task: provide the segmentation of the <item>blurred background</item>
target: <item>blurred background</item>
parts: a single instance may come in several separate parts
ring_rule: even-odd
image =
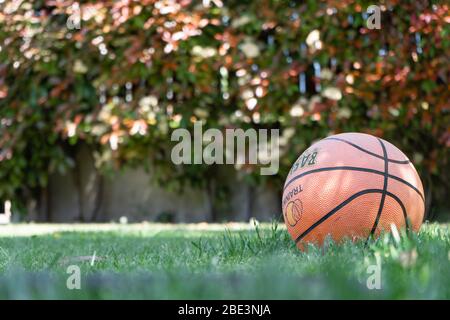
[[[280,216],[281,189],[290,166],[311,143],[330,134],[352,131],[364,132],[385,138],[406,153],[418,170],[424,185],[427,202],[426,220],[448,220],[449,205],[450,92],[449,88],[450,6],[443,1],[307,1],[225,1],[217,0],[189,1],[122,0],[118,1],[46,1],[0,0],[0,216],[3,221],[79,222],[142,221],[181,222],[266,220]],[[175,165],[170,161],[172,131],[177,128],[193,129],[195,121],[204,121],[206,128],[278,128],[281,135],[280,172],[275,176],[261,176],[257,165]],[[381,12],[380,29],[369,28],[367,7],[376,4]]]

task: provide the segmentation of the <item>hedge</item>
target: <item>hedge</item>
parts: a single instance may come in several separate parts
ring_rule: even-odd
[[[236,168],[248,180],[258,184],[269,183],[280,188],[290,166],[301,152],[313,141],[330,134],[351,131],[371,133],[393,142],[409,156],[419,170],[428,195],[435,206],[445,204],[449,184],[448,163],[450,142],[449,87],[450,18],[448,5],[440,1],[380,1],[381,29],[368,29],[366,8],[372,3],[365,1],[267,1],[152,1],[82,1],[78,7],[75,1],[17,1],[5,0],[0,6],[0,198],[14,198],[19,204],[38,198],[52,173],[73,167],[77,147],[84,142],[94,150],[97,168],[105,172],[122,167],[138,165],[149,159],[157,167],[160,181],[167,186],[205,185],[215,179],[216,166],[198,165],[174,166],[170,160],[170,135],[173,129],[181,127],[192,130],[193,122],[203,120],[209,128],[280,128],[282,137],[281,169],[277,177],[260,177],[257,165]]]

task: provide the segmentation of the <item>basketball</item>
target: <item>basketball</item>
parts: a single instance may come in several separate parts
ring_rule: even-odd
[[[289,233],[299,248],[303,250],[307,242],[322,245],[328,235],[337,243],[346,238],[353,240],[375,238],[383,231],[390,232],[392,223],[399,229],[406,228],[417,232],[422,224],[425,208],[425,199],[421,181],[416,170],[405,154],[389,142],[371,135],[359,133],[344,133],[327,137],[315,143],[302,153],[292,166],[284,185],[282,201],[283,217]]]

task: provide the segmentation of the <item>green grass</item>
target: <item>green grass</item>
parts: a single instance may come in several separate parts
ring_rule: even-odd
[[[274,224],[263,224],[258,229],[242,224],[240,229],[227,231],[224,226],[203,227],[199,229],[184,225],[172,226],[151,224],[124,226],[112,225],[95,232],[95,227],[79,226],[72,231],[56,231],[66,229],[49,226],[23,225],[0,227],[0,299],[52,299],[56,298],[95,299],[113,298],[128,299],[378,299],[450,299],[450,237],[447,225],[425,224],[419,235],[403,236],[397,241],[388,233],[366,247],[361,243],[346,242],[340,245],[329,242],[324,248],[310,247],[307,253],[299,251],[289,237],[286,230]],[[376,262],[376,256],[381,258],[381,290],[369,290],[366,285],[368,275],[367,268]],[[66,286],[67,266],[75,264],[81,268],[81,290],[68,290]],[[95,252],[102,259],[91,265],[89,259],[82,261],[78,257],[91,255]]]

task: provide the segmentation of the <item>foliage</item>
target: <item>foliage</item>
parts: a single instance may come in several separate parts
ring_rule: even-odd
[[[170,132],[177,127],[192,129],[193,122],[203,120],[207,126],[221,129],[233,127],[280,128],[282,133],[282,167],[278,178],[282,181],[295,158],[314,140],[333,133],[348,131],[362,131],[385,137],[409,155],[420,170],[426,187],[442,200],[448,188],[448,151],[450,146],[448,78],[449,74],[448,53],[450,49],[449,6],[438,1],[382,1],[382,29],[369,30],[366,24],[368,2],[348,0],[334,1],[200,1],[182,0],[103,1],[84,2],[78,8],[75,1],[17,1],[5,0],[0,6],[0,197],[36,197],[36,190],[47,185],[49,174],[58,170],[63,171],[73,165],[76,146],[83,141],[95,148],[98,167],[104,169],[136,164],[147,158],[157,165],[160,178],[170,181],[202,182],[213,177],[208,166],[175,167],[170,161]],[[250,165],[239,169],[257,179],[259,169]]]

